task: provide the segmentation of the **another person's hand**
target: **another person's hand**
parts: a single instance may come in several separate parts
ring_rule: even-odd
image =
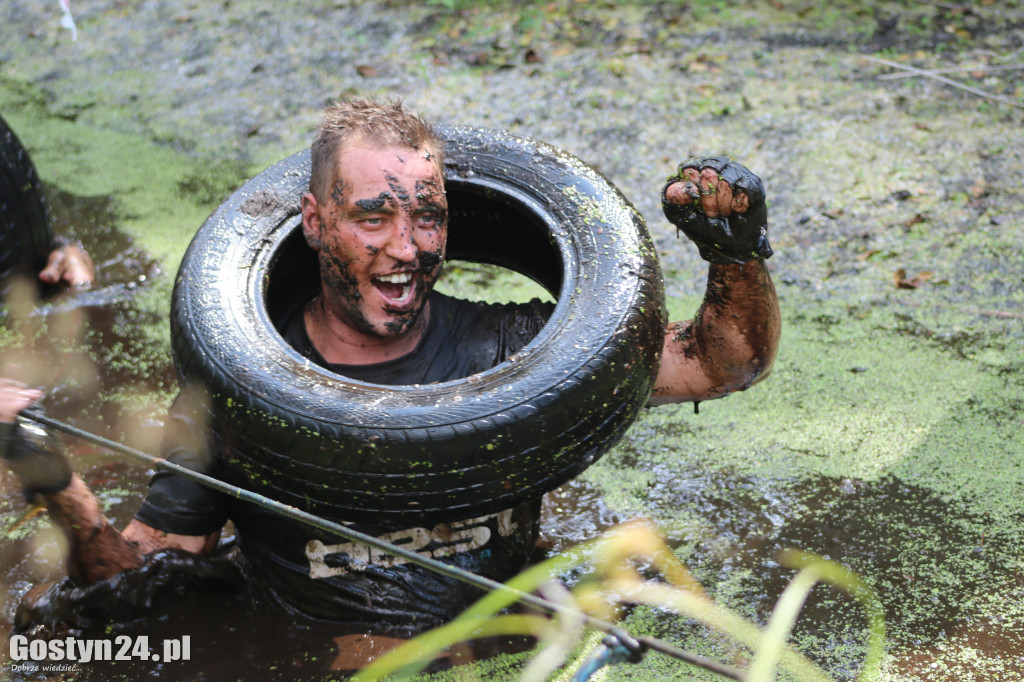
[[[0,454],[7,465],[19,478],[26,494],[53,494],[65,489],[71,483],[72,475],[70,465],[59,443],[35,422],[17,422],[18,413],[43,397],[43,391],[30,388],[19,382],[0,377]]]
[[[721,156],[702,159],[690,159],[679,165],[677,173],[669,178],[661,193],[663,210],[668,220],[697,245],[702,258],[713,263],[743,263],[760,258],[769,258],[773,253],[767,238],[767,213],[764,188],[760,179],[744,166]]]
[[[63,281],[73,288],[84,288],[91,285],[95,276],[95,269],[91,258],[78,244],[67,244],[54,249],[50,254],[46,267],[40,271],[38,277],[44,283],[53,285]]]
[[[19,412],[28,407],[43,397],[43,391],[31,388],[21,382],[5,378],[0,378],[0,422],[13,424]]]

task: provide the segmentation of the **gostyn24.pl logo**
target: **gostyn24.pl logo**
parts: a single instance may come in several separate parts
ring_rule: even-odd
[[[87,663],[97,661],[138,661],[169,662],[190,660],[190,636],[184,636],[179,639],[159,639],[160,647],[151,648],[148,636],[118,636],[112,639],[83,639],[72,637],[60,639],[30,639],[23,635],[14,635],[10,638],[9,655],[12,662],[22,662],[53,663],[58,662]]]

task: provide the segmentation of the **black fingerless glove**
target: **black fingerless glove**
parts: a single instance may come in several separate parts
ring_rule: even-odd
[[[767,239],[767,213],[763,183],[756,175],[743,166],[722,157],[714,157],[705,159],[690,159],[680,164],[676,175],[670,176],[661,193],[662,205],[666,218],[698,246],[701,257],[707,261],[721,264],[744,263],[760,258],[768,258],[774,253]],[[728,217],[707,217],[701,209],[699,200],[683,205],[667,202],[666,191],[671,185],[680,180],[684,171],[691,168],[699,173],[702,168],[713,168],[720,177],[731,185],[734,192],[741,191],[749,198],[749,208],[743,213],[734,213]]]
[[[26,496],[31,497],[36,494],[50,495],[65,489],[71,483],[72,471],[59,441],[38,424],[19,417],[16,423],[0,422],[0,451],[6,464],[19,478]]]

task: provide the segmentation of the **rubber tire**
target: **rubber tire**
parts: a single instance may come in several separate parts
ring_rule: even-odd
[[[662,279],[655,251],[642,217],[610,183],[578,159],[545,144],[486,129],[442,125],[439,130],[446,143],[445,176],[450,208],[448,257],[497,263],[532,277],[557,297],[556,309],[537,337],[518,355],[488,371],[461,380],[421,386],[382,386],[355,381],[310,364],[284,342],[270,320],[283,302],[318,287],[317,260],[302,238],[299,203],[308,186],[309,154],[303,151],[273,166],[245,184],[204,222],[187,250],[176,279],[171,314],[173,356],[181,382],[206,386],[210,420],[219,425],[217,446],[230,481],[288,504],[329,518],[378,523],[421,523],[489,514],[535,498],[579,474],[612,446],[647,402],[660,361],[665,319]]]
[[[37,273],[45,267],[53,238],[50,216],[38,175],[27,151],[5,121],[0,116],[0,286],[5,294],[12,277],[20,276],[38,284]]]

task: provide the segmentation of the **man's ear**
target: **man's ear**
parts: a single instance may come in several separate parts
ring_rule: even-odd
[[[315,251],[319,251],[321,247],[321,219],[317,209],[318,205],[315,196],[311,193],[307,193],[302,197],[301,206],[302,213],[303,233],[307,244]]]

